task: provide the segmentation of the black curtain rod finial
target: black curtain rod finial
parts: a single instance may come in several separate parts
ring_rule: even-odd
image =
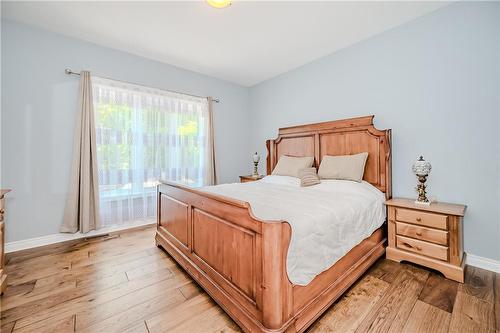
[[[80,75],[80,73],[73,72],[71,69],[67,68],[65,70],[65,74],[72,75],[70,74],[76,75]]]

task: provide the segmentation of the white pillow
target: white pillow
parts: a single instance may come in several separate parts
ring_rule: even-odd
[[[290,156],[282,155],[279,160],[276,166],[272,172],[272,175],[290,176],[299,178],[299,171],[306,168],[312,167],[314,161],[314,157],[294,157]]]
[[[322,179],[335,179],[350,180],[358,182],[361,182],[363,178],[366,161],[368,156],[368,152],[364,152],[354,155],[332,156],[325,155],[322,160],[318,172],[318,176]]]

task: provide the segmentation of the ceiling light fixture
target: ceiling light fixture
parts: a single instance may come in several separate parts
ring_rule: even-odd
[[[233,1],[229,0],[207,0],[207,3],[212,7],[220,9],[225,8],[231,5]]]

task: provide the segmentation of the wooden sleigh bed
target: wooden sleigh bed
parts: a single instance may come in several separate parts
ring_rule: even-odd
[[[306,286],[294,285],[288,279],[286,267],[287,253],[291,235],[291,226],[285,221],[271,223],[257,219],[248,203],[204,192],[174,183],[166,182],[158,185],[158,221],[156,237],[157,245],[165,249],[208,293],[245,332],[303,332],[369,268],[385,252],[386,234],[383,226],[349,252],[330,268],[317,276]],[[365,169],[364,179],[385,193],[387,198],[391,198],[391,130],[377,130],[373,125],[373,116],[362,117],[279,129],[278,139],[267,141],[267,174],[271,173],[281,155],[302,156],[314,156],[316,168],[324,155],[341,155],[370,152]]]

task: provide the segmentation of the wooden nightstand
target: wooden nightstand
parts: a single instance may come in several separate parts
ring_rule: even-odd
[[[252,182],[258,180],[259,180],[265,177],[264,175],[252,176],[254,175],[242,175],[244,176],[239,176],[240,178],[240,182],[243,183],[248,182]]]
[[[433,203],[429,206],[415,204],[413,200],[396,198],[386,201],[388,216],[388,246],[385,253],[387,258],[399,262],[405,260],[440,271],[447,278],[464,283],[465,256],[463,250],[463,217],[466,209],[464,205],[441,203]]]

